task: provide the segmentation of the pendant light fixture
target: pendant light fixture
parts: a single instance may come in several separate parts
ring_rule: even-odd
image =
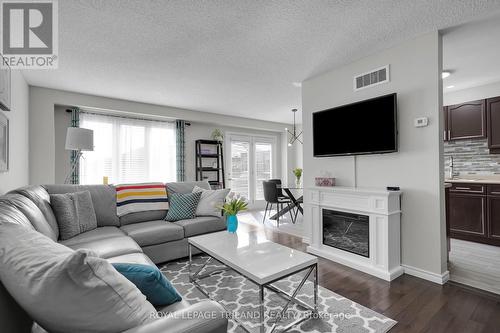
[[[302,140],[301,139],[302,131],[299,132],[301,133],[297,133],[296,124],[296,112],[299,110],[295,109],[292,109],[293,114],[294,118],[293,123],[293,128],[291,132],[288,128],[285,128],[285,129],[288,133],[290,136],[289,141],[288,139],[288,144],[289,148],[291,146],[297,141],[303,144]]]

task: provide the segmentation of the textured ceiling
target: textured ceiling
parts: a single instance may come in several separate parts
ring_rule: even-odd
[[[444,92],[448,92],[465,89],[472,87],[484,85],[500,81],[500,16],[496,15],[491,18],[466,24],[444,31],[443,36],[443,67],[453,74],[444,80]],[[446,88],[450,86],[454,86],[451,88]]]
[[[291,108],[301,106],[300,89],[293,84],[395,44],[402,40],[437,29],[446,28],[500,9],[500,1],[404,0],[385,1],[317,0],[292,1],[252,0],[199,0],[141,1],[107,0],[59,1],[59,69],[51,71],[24,71],[29,84],[137,101],[281,122],[292,122]]]

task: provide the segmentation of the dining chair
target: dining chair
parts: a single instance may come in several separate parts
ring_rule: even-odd
[[[282,183],[281,179],[270,179],[267,181],[273,182],[277,184],[278,197],[280,198],[287,199],[291,200],[291,198],[287,195],[283,193],[283,191],[282,186],[281,188]],[[296,206],[295,209],[292,205],[292,215],[294,215],[294,217],[291,221],[295,224],[296,219],[298,214],[298,209]],[[293,203],[292,201],[290,204]]]
[[[279,199],[280,198],[284,198],[289,199],[289,197],[283,193],[283,191],[281,187],[282,183],[281,179],[270,179],[267,181],[272,182],[273,182],[277,184],[277,190]]]
[[[274,203],[277,207],[277,227],[279,227],[280,210],[283,210],[283,206],[285,203],[288,207],[290,215],[292,222],[294,221],[292,213],[292,209],[290,205],[291,203],[291,199],[282,197],[279,196],[279,190],[276,182],[272,181],[263,181],[263,188],[264,196],[266,203],[266,207],[263,219],[264,224],[268,208],[270,212]]]

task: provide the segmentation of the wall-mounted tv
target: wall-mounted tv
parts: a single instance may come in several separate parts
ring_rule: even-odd
[[[313,148],[315,157],[389,153],[398,151],[397,136],[397,95],[396,93],[313,113]]]

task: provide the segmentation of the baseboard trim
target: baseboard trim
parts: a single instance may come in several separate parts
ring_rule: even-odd
[[[452,278],[451,278],[449,282],[450,284],[458,286],[464,289],[480,295],[483,296],[493,299],[495,301],[500,302],[500,294],[496,292],[492,291],[479,287],[474,286],[469,284],[456,281]]]
[[[449,276],[449,271],[445,271],[444,273],[440,274],[438,274],[407,265],[402,265],[405,274],[411,275],[426,280],[442,285],[449,281],[450,274]]]
[[[391,281],[404,274],[404,269],[400,266],[395,267],[391,270],[384,270],[374,266],[367,265],[363,262],[358,261],[354,260],[334,254],[321,248],[316,248],[312,246],[308,246],[306,251],[313,254],[330,260],[374,276],[387,281]]]

